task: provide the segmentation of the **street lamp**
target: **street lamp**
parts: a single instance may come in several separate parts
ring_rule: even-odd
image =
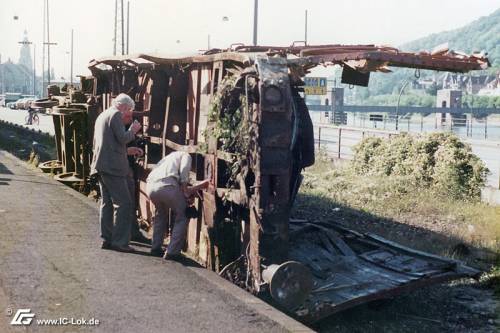
[[[399,113],[399,109],[400,99],[403,92],[406,87],[410,82],[409,80],[405,80],[405,81],[399,93],[397,102],[396,111],[396,131],[398,130],[398,126],[399,120],[398,122]]]

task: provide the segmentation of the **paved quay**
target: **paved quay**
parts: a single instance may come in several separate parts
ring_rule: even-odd
[[[139,254],[128,254],[100,249],[97,203],[55,181],[4,151],[0,151],[0,332],[282,332],[286,331],[307,332],[308,328],[209,271],[194,264],[173,262],[148,256],[149,249],[137,247]],[[42,326],[36,320],[76,318],[72,321],[96,319],[101,323],[95,326]],[[36,316],[29,326],[10,324],[19,309],[28,309]]]

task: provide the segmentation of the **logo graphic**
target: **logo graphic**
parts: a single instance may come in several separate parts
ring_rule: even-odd
[[[10,324],[13,325],[30,325],[35,315],[34,313],[31,313],[31,309],[18,309]]]

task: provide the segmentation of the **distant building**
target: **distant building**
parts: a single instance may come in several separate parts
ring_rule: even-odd
[[[489,96],[500,96],[500,71],[498,71],[493,79],[483,88],[479,90],[478,95]]]
[[[0,81],[0,85],[2,85],[0,91],[9,92],[16,92],[26,94],[32,93],[33,89],[32,83],[33,77],[33,72],[29,69],[23,65],[15,64],[9,59],[8,61],[0,65],[0,73],[2,74],[2,78]]]
[[[20,48],[20,53],[19,60],[17,64],[10,59],[0,64],[0,92],[12,92],[26,94],[33,94],[33,62],[31,54],[31,48],[30,44],[23,44]],[[37,76],[35,86],[35,94],[40,96],[40,79]],[[26,42],[28,41],[27,31],[25,31],[23,41]]]
[[[447,112],[446,108],[456,109],[460,109],[462,106],[462,91],[454,89],[443,89],[437,91],[436,102],[436,108],[441,108],[443,112],[436,112],[436,125],[443,126],[465,126],[467,119],[467,115],[460,113],[451,113]]]
[[[442,83],[442,89],[461,90],[470,94],[476,94],[482,89],[486,88],[490,85],[498,81],[498,77],[494,75],[475,75],[477,76],[458,74],[447,73],[443,76]]]

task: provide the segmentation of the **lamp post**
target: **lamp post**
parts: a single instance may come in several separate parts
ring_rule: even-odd
[[[405,81],[399,93],[397,102],[396,111],[396,131],[398,130],[399,120],[398,122],[399,113],[399,109],[400,99],[403,92],[406,87],[410,82],[409,80],[405,80]]]
[[[46,0],[46,8],[47,32],[46,30],[47,36],[47,42],[44,42],[44,45],[47,45],[47,54],[48,68],[47,73],[48,71],[47,80],[47,81],[50,86],[51,81],[51,77],[50,58],[50,46],[53,45],[57,45],[57,43],[52,42],[51,44],[50,39],[50,27],[49,22],[50,24],[49,15],[49,0]]]

